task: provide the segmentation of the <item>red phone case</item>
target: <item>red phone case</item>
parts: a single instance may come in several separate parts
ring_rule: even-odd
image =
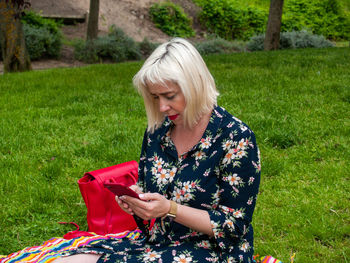
[[[140,199],[138,194],[134,191],[128,187],[124,185],[115,183],[104,183],[104,187],[105,187],[116,195],[119,196],[125,195]]]

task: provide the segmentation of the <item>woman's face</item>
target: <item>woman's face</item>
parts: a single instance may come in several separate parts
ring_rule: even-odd
[[[148,89],[150,93],[154,98],[158,106],[160,112],[169,117],[170,120],[176,125],[183,124],[183,113],[186,105],[185,98],[180,88],[177,84],[168,81],[163,84],[152,84],[148,85]]]

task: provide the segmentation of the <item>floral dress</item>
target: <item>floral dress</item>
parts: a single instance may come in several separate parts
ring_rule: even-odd
[[[139,186],[146,192],[157,192],[180,204],[208,211],[214,235],[212,238],[168,219],[162,222],[158,217],[148,237],[135,240],[121,239],[101,240],[87,247],[80,248],[72,253],[87,253],[102,254],[98,262],[161,262],[165,263],[186,262],[253,262],[253,229],[251,223],[260,181],[260,157],[254,134],[246,124],[231,115],[224,109],[216,106],[213,111],[208,125],[200,141],[189,151],[179,157],[175,147],[170,137],[172,122],[166,119],[161,127],[153,133],[145,132],[139,165]]]

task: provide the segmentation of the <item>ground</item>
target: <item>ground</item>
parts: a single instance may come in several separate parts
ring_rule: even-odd
[[[154,26],[149,17],[148,12],[149,7],[155,2],[160,2],[155,0],[100,0],[99,35],[107,34],[109,27],[113,24],[122,29],[125,33],[136,41],[141,41],[146,37],[153,42],[165,42],[171,38]],[[88,17],[89,7],[90,0],[78,0],[74,1],[68,0],[31,0],[31,8],[41,13],[45,16],[64,17]],[[74,60],[72,48],[64,45],[62,49],[61,56],[58,60],[47,60],[33,61],[32,64],[33,69],[42,69],[54,67],[71,67],[85,65],[81,62]],[[190,0],[173,0],[172,2],[182,6],[187,14],[193,18],[193,25],[198,37],[200,37],[202,30],[195,16],[199,11],[198,7]],[[67,25],[63,26],[62,31],[65,38],[69,40],[77,38],[81,38],[85,39],[87,23],[77,23],[74,25]],[[0,62],[0,72],[3,72],[3,66]]]

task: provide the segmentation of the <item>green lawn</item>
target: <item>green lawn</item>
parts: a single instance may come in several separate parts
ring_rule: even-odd
[[[219,104],[244,121],[255,131],[262,155],[262,181],[254,220],[256,254],[271,255],[287,263],[291,254],[295,253],[295,263],[350,262],[350,172],[350,48],[292,50],[272,52],[244,53],[206,57],[206,61],[215,78],[220,93]],[[114,65],[95,65],[82,68],[66,69],[56,69],[0,76],[0,231],[0,254],[7,254],[28,246],[37,245],[54,236],[61,236],[72,228],[56,223],[60,221],[74,221],[86,229],[85,208],[76,182],[85,172],[133,159],[137,160],[146,121],[142,100],[131,85],[131,79],[142,63],[134,62]]]

